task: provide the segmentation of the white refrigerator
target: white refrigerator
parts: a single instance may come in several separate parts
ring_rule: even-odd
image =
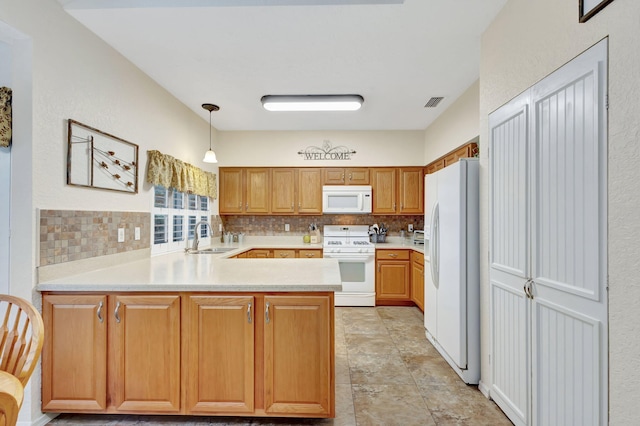
[[[425,271],[425,299],[424,318],[427,337],[466,384],[478,384],[480,377],[480,352],[479,213],[479,159],[462,159],[457,162],[425,177],[425,242],[430,258],[430,269]]]

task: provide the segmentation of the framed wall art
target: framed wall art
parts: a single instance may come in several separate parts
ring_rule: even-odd
[[[614,0],[579,0],[579,22],[582,23],[586,22],[610,3]]]
[[[68,128],[67,179],[67,184],[71,185],[135,193],[138,193],[138,145],[73,120],[68,119]]]

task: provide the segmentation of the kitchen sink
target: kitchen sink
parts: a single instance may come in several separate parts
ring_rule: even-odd
[[[211,248],[196,250],[191,250],[187,251],[187,254],[215,254],[224,253],[235,249],[231,247],[214,247],[216,248]]]

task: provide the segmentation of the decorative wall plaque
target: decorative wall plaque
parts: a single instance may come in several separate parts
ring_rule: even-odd
[[[138,193],[138,145],[101,131],[73,120],[69,118],[68,125],[67,184],[72,185],[134,193]]]
[[[350,160],[352,155],[356,153],[356,151],[345,146],[333,146],[329,140],[324,140],[322,147],[314,146],[309,146],[297,152],[306,160]]]

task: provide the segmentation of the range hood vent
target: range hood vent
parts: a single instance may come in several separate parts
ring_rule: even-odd
[[[431,97],[425,105],[425,108],[434,108],[445,98],[441,97]]]

